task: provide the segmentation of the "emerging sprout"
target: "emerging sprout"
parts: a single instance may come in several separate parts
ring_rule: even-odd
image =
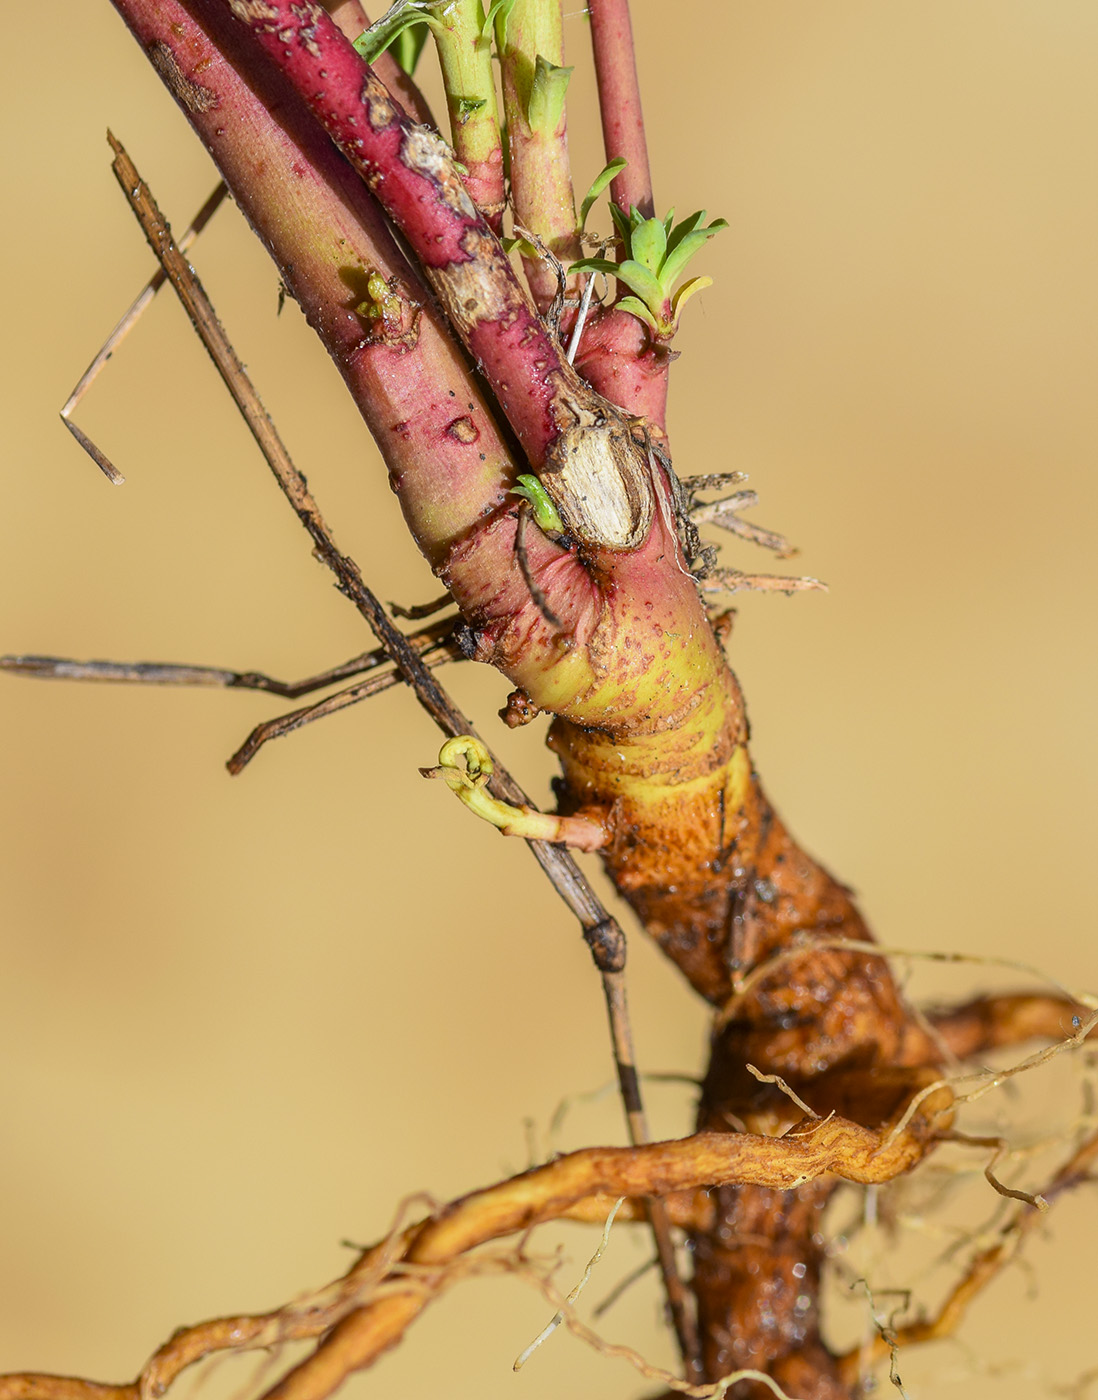
[[[374,63],[381,54],[392,46],[397,63],[409,74],[413,73],[427,39],[429,28],[435,29],[439,22],[435,14],[440,0],[398,0],[393,6],[355,40],[353,46],[366,63]]]
[[[565,534],[565,526],[557,507],[545,489],[538,477],[532,474],[522,474],[517,477],[517,485],[511,489],[511,493],[522,497],[529,502],[534,520],[543,533],[551,537]]]
[[[612,204],[611,210],[622,249],[622,260],[616,263],[605,258],[591,258],[572,263],[571,272],[599,272],[616,278],[634,294],[623,297],[616,305],[645,322],[656,336],[666,340],[674,334],[682,307],[693,294],[712,284],[712,279],[705,276],[693,278],[675,291],[673,287],[696,252],[728,222],[719,218],[703,227],[706,211],[698,211],[679,223],[673,224],[674,209],[663,219],[645,219],[634,205],[628,218]]]

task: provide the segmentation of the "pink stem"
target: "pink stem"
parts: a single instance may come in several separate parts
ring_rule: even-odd
[[[408,241],[455,330],[478,363],[534,469],[545,465],[550,447],[575,420],[571,405],[591,396],[540,319],[486,220],[475,208],[442,141],[415,125],[322,9],[292,0],[228,0],[234,14],[252,33],[372,191]]]
[[[655,212],[628,0],[590,0],[589,11],[606,160],[625,158],[627,165],[611,184],[611,198],[625,212],[636,206],[647,219]],[[577,368],[599,393],[632,414],[642,417],[666,434],[666,410],[670,357],[665,346],[656,345],[647,329],[635,317],[608,307],[599,312],[585,329],[576,359]]]
[[[333,357],[381,451],[417,542],[434,565],[441,565],[453,543],[493,511],[506,507],[516,468],[482,392],[424,286],[396,246],[377,205],[282,79],[265,63],[256,64],[253,47],[218,0],[115,0],[116,6],[220,168],[240,208],[272,254],[288,288]],[[370,278],[385,294],[380,305],[370,296]]]
[[[665,437],[669,370],[671,355],[666,347],[655,343],[647,327],[635,316],[608,306],[596,311],[589,319],[581,338],[575,361],[576,367],[597,392],[631,416],[643,419]]]
[[[662,501],[646,540],[630,550],[567,551],[535,527],[527,529],[528,570],[561,626],[550,626],[515,558],[516,507],[507,493],[516,469],[478,385],[422,287],[387,234],[380,213],[357,176],[337,154],[279,74],[262,62],[245,32],[231,22],[224,0],[114,0],[218,164],[243,211],[271,250],[292,293],[332,354],[384,455],[414,534],[468,618],[470,650],[506,673],[539,707],[565,716],[588,735],[612,716],[618,763],[630,751],[629,734],[638,729],[642,760],[666,724],[710,731],[722,704],[724,664],[680,555],[662,480],[655,484]],[[416,175],[431,210],[439,199],[437,186]],[[460,209],[472,207],[456,175],[450,188]],[[592,401],[592,391],[576,376],[577,393]],[[372,103],[385,102],[367,78]]]
[[[386,50],[378,59],[375,66],[379,77],[407,110],[413,114],[418,122],[435,127],[437,123],[426,99],[413,77],[402,69],[390,51]],[[331,16],[348,39],[353,42],[371,25],[371,19],[358,0],[337,0],[326,5]]]
[[[615,204],[625,212],[635,205],[647,219],[654,216],[653,195],[628,0],[588,0],[604,144],[607,162],[623,156],[629,164],[611,184],[611,194]]]

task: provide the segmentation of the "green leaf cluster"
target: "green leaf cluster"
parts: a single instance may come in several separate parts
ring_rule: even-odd
[[[675,291],[675,285],[693,256],[718,232],[727,226],[727,220],[717,219],[705,226],[706,211],[700,210],[676,224],[673,209],[663,218],[644,218],[635,205],[627,216],[612,203],[610,207],[623,257],[617,263],[605,258],[588,258],[572,264],[571,271],[597,273],[615,277],[631,292],[617,303],[618,308],[640,317],[658,337],[667,338],[674,334],[682,308],[692,295],[713,283],[711,277],[695,277]],[[608,167],[601,174],[581,207],[581,218],[584,222],[595,199],[617,171]]]

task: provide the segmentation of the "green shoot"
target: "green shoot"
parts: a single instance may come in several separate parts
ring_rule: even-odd
[[[705,210],[698,211],[677,224],[673,223],[673,210],[663,219],[645,219],[634,206],[628,217],[611,203],[611,212],[621,246],[622,260],[616,263],[604,258],[585,259],[572,264],[570,272],[600,273],[617,278],[632,294],[621,299],[616,305],[645,322],[657,337],[667,339],[674,335],[682,308],[690,297],[712,283],[709,277],[693,278],[675,291],[675,285],[690,260],[710,238],[727,225],[727,220],[717,219],[705,227]],[[591,208],[585,199],[583,219]]]
[[[438,0],[397,0],[393,6],[352,43],[354,48],[367,63],[372,63],[392,45],[397,44],[395,56],[400,66],[410,73],[414,68],[426,40],[428,27],[435,28],[439,25],[434,13],[438,6]]]

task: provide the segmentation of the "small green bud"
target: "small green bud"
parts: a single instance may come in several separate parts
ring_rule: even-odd
[[[517,477],[517,484],[511,489],[511,493],[521,496],[530,503],[534,520],[545,535],[561,535],[565,533],[564,523],[556,506],[537,477],[532,474],[522,474]]]

